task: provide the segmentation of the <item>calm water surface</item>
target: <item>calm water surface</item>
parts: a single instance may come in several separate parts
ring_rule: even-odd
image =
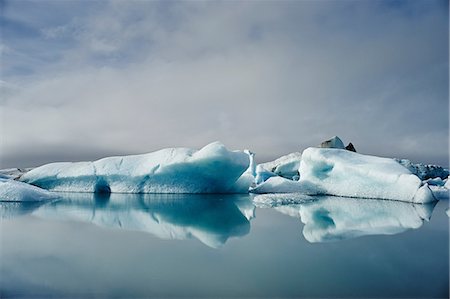
[[[271,207],[266,205],[254,206],[251,195],[122,195],[102,196],[75,194],[61,194],[62,200],[44,204],[0,203],[1,237],[0,294],[2,298],[15,297],[61,298],[124,297],[131,298],[154,297],[318,297],[449,298],[449,219],[445,212],[449,201],[441,201],[434,205],[414,205],[401,202],[323,197],[308,203]]]

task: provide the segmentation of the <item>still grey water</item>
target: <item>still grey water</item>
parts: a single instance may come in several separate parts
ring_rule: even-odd
[[[48,203],[0,203],[1,221],[1,237],[0,294],[2,298],[15,297],[55,298],[70,297],[83,298],[124,297],[129,298],[166,297],[244,297],[261,298],[265,297],[374,298],[449,298],[449,219],[445,212],[449,202],[442,200],[435,205],[417,205],[391,201],[321,197],[311,202],[273,207],[266,205],[254,206],[251,195],[115,195],[74,194],[61,194],[61,200]]]

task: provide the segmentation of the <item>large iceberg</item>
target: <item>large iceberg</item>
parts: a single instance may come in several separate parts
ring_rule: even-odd
[[[55,199],[57,196],[49,191],[41,189],[41,188],[24,183],[9,179],[0,178],[0,202],[3,201],[24,202],[29,201],[42,201]]]
[[[317,197],[313,200],[309,200],[304,196],[293,195],[293,196],[274,194],[256,195],[254,201],[260,207],[272,206],[277,211],[292,217],[298,218],[304,223],[303,234],[306,240],[312,243],[336,241],[371,235],[391,235],[418,228],[431,218],[435,203],[417,204],[394,201],[326,196]]]
[[[241,151],[228,151],[224,145],[218,142],[214,142],[197,151],[192,149],[184,148],[170,148],[147,154],[105,158],[92,162],[82,162],[72,163],[68,162],[47,164],[43,166],[35,168],[19,177],[21,181],[38,186],[47,190],[68,192],[131,193],[222,193],[235,192],[236,182],[249,167],[249,155]]]
[[[272,177],[263,183],[250,190],[254,193],[289,193],[298,192],[310,195],[330,195],[367,198],[388,199],[408,202],[423,203],[435,201],[432,193],[427,184],[423,184],[420,179],[393,159],[364,155],[342,149],[328,148],[308,148],[303,152],[299,170],[301,180],[297,182],[279,177]]]
[[[221,247],[231,237],[240,237],[250,233],[250,220],[254,215],[254,207],[250,200],[236,195],[223,195],[219,198],[215,195],[177,194],[109,194],[75,193],[60,193],[63,200],[45,205],[32,212],[32,216],[59,221],[75,221],[93,224],[103,228],[142,232],[151,234],[162,239],[185,240],[194,238],[208,246],[214,248]]]

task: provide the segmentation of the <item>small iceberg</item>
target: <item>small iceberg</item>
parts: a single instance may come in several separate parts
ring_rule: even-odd
[[[300,165],[301,159],[301,153],[295,152],[281,157],[273,161],[264,163],[258,164],[257,169],[257,173],[261,178],[256,179],[258,183],[260,183],[268,178],[267,175],[271,176],[275,175],[293,180],[299,176],[298,170]]]
[[[56,195],[48,191],[35,186],[13,180],[12,179],[0,178],[0,202],[30,202],[52,200],[58,197]]]
[[[241,175],[249,168],[250,160],[249,155],[242,151],[228,151],[224,145],[215,141],[199,150],[184,148],[170,148],[147,154],[105,158],[92,162],[82,162],[72,163],[68,162],[47,164],[33,169],[21,176],[19,180],[51,191],[68,192],[129,193],[233,193],[244,189],[247,193],[249,186],[241,187],[249,180],[244,180],[235,185]]]

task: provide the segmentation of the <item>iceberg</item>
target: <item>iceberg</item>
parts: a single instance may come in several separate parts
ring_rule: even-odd
[[[258,164],[258,169],[257,173],[264,173],[265,170],[275,175],[279,176],[293,180],[296,178],[298,179],[298,174],[299,176],[298,170],[300,165],[301,157],[301,153],[297,152],[294,152],[276,159],[276,160],[269,162]],[[261,184],[261,180],[256,180],[260,181]]]
[[[46,190],[41,189],[41,188],[24,183],[9,179],[0,178],[0,202],[5,201],[22,202],[35,201],[39,201],[52,200],[58,197],[56,195]]]
[[[165,149],[151,153],[139,155],[108,157],[92,162],[79,162],[73,163],[67,162],[47,164],[33,169],[21,176],[20,181],[41,187],[48,190],[64,192],[130,193],[235,193],[236,182],[249,167],[249,155],[241,151],[228,151],[224,145],[218,142],[214,142],[197,151],[192,149],[184,148],[173,148]]]
[[[412,163],[410,160],[404,159],[395,159],[396,161],[405,167],[412,173],[418,176],[421,180],[425,180],[429,179],[436,178],[446,179],[449,175],[449,170],[444,168],[440,166],[434,165],[420,164],[422,163],[416,164]]]
[[[425,221],[429,221],[436,203],[418,204],[395,201],[358,198],[323,196],[311,198],[300,194],[265,194],[256,196],[253,200],[259,208],[273,208],[277,211],[292,217],[299,218],[304,225],[303,230],[303,235],[307,241],[312,243],[338,241],[370,235],[391,235],[401,233],[408,230],[420,228]]]
[[[384,199],[396,200],[408,202],[423,203],[431,202],[436,200],[427,184],[423,184],[421,180],[407,169],[392,159],[365,155],[342,149],[328,148],[308,148],[303,152],[299,170],[300,178],[298,182],[278,177],[271,177],[264,182],[251,189],[251,193],[293,193],[297,192],[309,195],[331,195],[349,197]]]
[[[215,195],[177,194],[124,194],[76,193],[61,193],[62,200],[45,205],[32,212],[32,215],[40,218],[58,221],[74,221],[91,223],[102,228],[131,231],[136,231],[150,234],[162,239],[173,240],[185,240],[193,238],[212,248],[218,248],[224,245],[230,237],[240,237],[250,233],[250,220],[254,215],[254,207],[250,200],[234,195],[223,195],[219,198]]]
[[[305,191],[304,184],[297,181],[295,181],[278,176],[272,176],[267,179],[254,187],[250,188],[250,192],[258,194],[271,193],[290,193],[303,192]]]
[[[422,184],[422,181],[408,170],[392,159],[365,155],[345,150],[337,149],[330,149],[308,148],[302,153],[302,160],[299,171],[301,175],[300,183],[307,194],[315,194],[334,195],[348,197],[355,197],[385,199],[397,200],[406,202],[425,203],[435,201],[431,191],[427,184]]]
[[[242,174],[230,189],[230,193],[235,193],[248,194],[250,187],[254,186],[255,184],[256,170],[256,166],[254,160],[254,156],[256,155],[252,152],[248,150],[244,150],[244,151],[249,157],[249,166],[247,170]]]

